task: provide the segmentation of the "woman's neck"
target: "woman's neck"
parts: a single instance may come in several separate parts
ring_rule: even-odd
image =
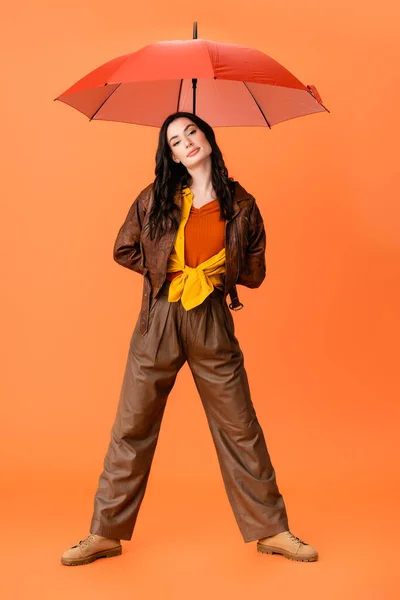
[[[204,196],[209,194],[210,196],[213,190],[212,181],[212,175],[211,160],[208,156],[208,161],[203,161],[192,169],[188,169],[188,172],[192,180],[190,187],[192,191],[196,191],[200,195]]]

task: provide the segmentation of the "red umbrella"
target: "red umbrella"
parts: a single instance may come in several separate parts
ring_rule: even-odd
[[[197,23],[194,23],[194,40],[161,41],[149,44],[137,51],[114,58],[87,74],[55,99],[70,105],[93,120],[102,120],[123,122],[160,127],[168,114],[178,111],[196,112],[196,100],[198,114],[213,126],[271,126],[290,119],[329,110],[325,107],[315,86],[303,84],[284,67],[261,51],[239,45],[202,39],[197,39]]]

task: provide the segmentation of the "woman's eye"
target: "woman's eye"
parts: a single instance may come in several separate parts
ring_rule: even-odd
[[[190,135],[196,132],[196,130],[192,130],[189,134]],[[177,142],[172,145],[175,146],[179,144],[180,143],[178,140]]]

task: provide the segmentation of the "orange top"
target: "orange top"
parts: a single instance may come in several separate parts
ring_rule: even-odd
[[[225,245],[225,220],[220,218],[220,209],[218,200],[216,199],[206,204],[199,208],[191,207],[189,217],[184,230],[185,246],[185,264],[190,267],[194,268],[214,255],[219,253]],[[183,271],[167,273],[167,279],[170,281]]]

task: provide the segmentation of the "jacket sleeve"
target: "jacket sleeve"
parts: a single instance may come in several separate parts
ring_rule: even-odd
[[[118,233],[114,246],[113,253],[113,257],[116,262],[123,266],[141,274],[145,273],[144,272],[140,241],[140,237],[145,211],[143,202],[146,194],[149,188],[144,188],[137,197],[130,208],[125,220]]]
[[[265,259],[266,239],[266,234],[262,216],[255,200],[255,198],[250,209],[249,216],[249,224],[248,241],[245,256],[245,261],[241,268],[237,284],[243,285],[250,288],[258,288],[266,277],[266,263]]]

